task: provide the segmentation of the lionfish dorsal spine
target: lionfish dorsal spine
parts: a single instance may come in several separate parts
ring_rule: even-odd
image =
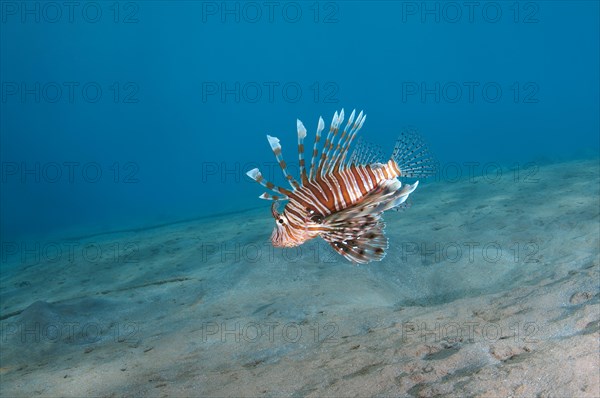
[[[341,163],[343,163],[350,147],[358,132],[362,127],[366,118],[366,114],[361,111],[356,119],[348,137],[348,143],[346,146],[345,151],[342,158]],[[347,163],[344,168],[347,168],[351,166],[353,162],[353,158],[349,158]]]
[[[337,110],[333,116],[327,136],[322,144],[321,139],[322,133],[325,127],[325,123],[322,117],[319,118],[313,146],[310,169],[307,168],[304,152],[304,140],[308,132],[302,122],[297,118],[298,152],[300,183],[288,171],[286,162],[284,161],[280,141],[277,137],[267,135],[268,141],[284,176],[292,188],[292,190],[285,189],[266,180],[257,168],[247,172],[248,176],[276,194],[264,193],[258,197],[262,199],[277,201],[282,200],[288,200],[292,193],[296,193],[309,182],[317,178],[321,178],[333,172],[340,171],[348,168],[360,158],[354,153],[348,158],[348,152],[358,132],[364,123],[366,116],[362,110],[356,117],[356,110],[352,111],[340,135],[339,133],[340,127],[345,117],[344,108],[338,114]]]
[[[269,195],[268,193],[264,193],[258,198],[273,200],[283,200],[288,199],[288,197],[292,192],[284,188],[275,185],[271,182],[266,180],[261,173],[258,168],[254,168],[246,173],[249,177],[266,188],[278,194],[278,196]]]
[[[334,159],[337,155],[337,152],[340,147],[340,143],[343,137],[339,134],[339,130],[342,123],[345,117],[344,110],[343,108],[340,113],[335,127],[334,134],[332,140],[328,149],[328,155],[326,161],[326,165],[323,171],[323,175],[327,175],[333,171]],[[336,149],[332,150],[334,146],[336,138],[338,139]]]
[[[317,175],[323,177],[327,174],[328,170],[328,163],[330,159],[330,152],[333,146],[336,137],[339,130],[339,126],[344,117],[344,109],[342,109],[340,113],[335,112],[331,123],[328,135],[324,144],[323,150],[319,164]]]
[[[319,116],[319,119],[313,148],[313,152],[311,160],[311,166],[309,176],[309,180],[315,179],[316,175],[316,166],[317,168],[316,160],[318,157],[318,146],[320,141],[322,130],[323,132],[325,126],[323,118]]]
[[[286,178],[293,190],[300,188],[300,185],[287,170],[287,166],[284,160],[282,155],[282,151],[280,141],[277,137],[273,137],[267,134],[267,138],[270,145],[278,163],[282,171],[285,178]]]
[[[341,145],[345,137],[346,129],[343,129],[341,134],[339,134],[339,128],[344,119],[344,114],[342,109],[336,130],[332,142],[330,143],[329,154],[324,172],[324,174],[328,174],[334,171],[335,162],[341,149]],[[338,138],[336,143],[334,139]],[[336,144],[334,149],[333,150],[334,144]]]
[[[353,110],[344,129],[342,133],[336,149],[335,157],[333,157],[332,162],[332,170],[338,170],[341,162],[342,157],[346,149],[350,132],[349,128],[352,124],[354,120],[355,114],[355,110]]]
[[[280,195],[272,195],[265,192],[259,196],[259,198],[267,200],[278,201],[282,200],[286,200],[290,199],[286,196],[284,195],[278,196]]]
[[[318,177],[322,175],[322,169],[323,169],[327,154],[327,149],[329,146],[334,128],[336,122],[338,118],[338,113],[339,112],[335,111],[329,130],[322,148],[321,153],[318,164],[316,175],[315,177]]]
[[[308,179],[305,167],[304,150],[304,146],[303,142],[306,135],[307,131],[305,127],[301,121],[297,118],[298,147],[298,151],[299,167],[301,184],[304,185],[308,182]]]

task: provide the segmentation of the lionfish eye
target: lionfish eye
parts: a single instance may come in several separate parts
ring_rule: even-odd
[[[285,221],[281,218],[277,221],[281,224],[285,223],[283,222]]]

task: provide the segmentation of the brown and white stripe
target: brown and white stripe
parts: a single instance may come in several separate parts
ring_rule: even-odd
[[[384,180],[394,178],[400,175],[400,171],[393,158],[386,164],[360,165],[344,162],[349,148],[354,138],[364,123],[366,117],[361,110],[355,121],[355,111],[353,111],[337,143],[336,149],[332,151],[341,124],[344,118],[344,109],[339,114],[335,111],[329,131],[323,146],[318,164],[317,163],[321,133],[324,128],[323,118],[319,119],[310,168],[310,172],[307,177],[305,166],[303,141],[306,136],[306,129],[301,121],[297,119],[299,165],[302,183],[298,183],[288,171],[286,163],[283,158],[280,142],[278,138],[267,135],[269,143],[285,177],[292,187],[292,191],[276,186],[272,182],[266,181],[258,169],[254,169],[248,172],[248,176],[279,195],[262,194],[260,198],[274,200],[291,200],[286,207],[292,214],[296,212],[296,221],[301,222],[301,209],[309,208],[324,217],[332,213],[343,209],[360,201],[363,196]]]
[[[346,156],[358,132],[365,122],[366,115],[361,111],[356,118],[353,110],[340,135],[340,129],[345,117],[343,108],[339,113],[335,112],[325,140],[321,146],[321,134],[325,127],[323,119],[319,117],[308,173],[304,157],[304,140],[306,136],[306,129],[301,121],[297,119],[298,151],[300,182],[296,181],[287,169],[279,139],[268,135],[267,139],[285,177],[292,189],[282,188],[265,179],[258,169],[250,170],[246,175],[276,194],[263,193],[260,198],[273,200],[272,213],[276,223],[271,239],[274,245],[286,247],[301,244],[305,241],[320,235],[339,253],[353,262],[366,262],[382,259],[388,242],[383,233],[384,224],[379,218],[382,212],[403,203],[411,192],[416,188],[417,184],[403,186],[396,178],[402,175],[417,176],[421,173],[433,170],[428,151],[417,137],[409,134],[403,141],[398,141],[392,158],[386,163],[377,162],[373,152],[365,148],[357,151],[350,157]],[[289,200],[284,211],[279,213],[276,205],[279,200]]]

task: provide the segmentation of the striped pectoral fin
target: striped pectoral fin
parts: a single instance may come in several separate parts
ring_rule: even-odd
[[[372,261],[381,261],[385,256],[385,251],[388,246],[388,241],[384,234],[385,225],[378,216],[366,215],[331,225],[328,225],[327,230],[321,233],[322,238],[330,244],[334,250],[351,262],[362,264],[368,263]]]

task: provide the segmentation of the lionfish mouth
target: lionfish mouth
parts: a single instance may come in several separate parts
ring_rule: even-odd
[[[271,242],[274,247],[293,247],[297,246],[301,244],[301,242],[298,242],[292,239],[285,239],[283,236],[283,231],[281,231],[277,228],[275,228],[271,236]]]

